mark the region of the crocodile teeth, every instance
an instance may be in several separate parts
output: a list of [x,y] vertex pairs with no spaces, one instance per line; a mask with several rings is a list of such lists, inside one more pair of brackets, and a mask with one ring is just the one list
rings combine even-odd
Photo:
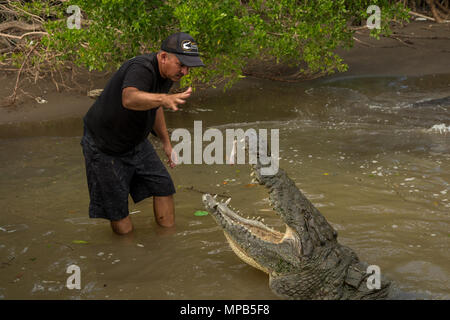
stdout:
[[230,203],[231,199],[232,198],[228,198],[225,202],[226,206],[227,205]]
[[213,197],[213,199],[217,199],[217,195],[216,193]]

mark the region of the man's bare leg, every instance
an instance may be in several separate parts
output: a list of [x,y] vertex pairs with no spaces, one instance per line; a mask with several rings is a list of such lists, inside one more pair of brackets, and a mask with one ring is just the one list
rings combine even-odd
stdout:
[[158,224],[163,227],[173,227],[175,224],[174,205],[173,196],[172,195],[168,196],[164,196],[160,197],[156,196],[153,197],[153,207],[154,211],[155,219]]
[[131,220],[130,216],[129,216],[117,221],[110,221],[112,229],[116,234],[120,235],[124,235],[130,233],[133,229],[132,221]]

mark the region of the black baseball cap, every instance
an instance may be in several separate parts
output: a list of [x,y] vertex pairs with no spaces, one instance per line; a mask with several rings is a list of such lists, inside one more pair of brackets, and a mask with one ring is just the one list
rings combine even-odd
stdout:
[[171,53],[175,54],[181,63],[189,67],[196,67],[205,66],[199,56],[198,48],[197,44],[193,38],[188,34],[183,32],[179,32],[171,35],[163,41],[161,46],[161,50]]

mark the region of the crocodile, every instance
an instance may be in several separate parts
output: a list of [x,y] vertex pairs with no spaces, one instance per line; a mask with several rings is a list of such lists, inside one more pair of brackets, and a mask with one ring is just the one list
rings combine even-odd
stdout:
[[235,254],[245,262],[269,275],[269,287],[278,296],[284,299],[334,300],[343,299],[359,300],[366,299],[408,299],[412,297],[402,296],[393,282],[380,273],[379,283],[374,285],[373,276],[368,270],[368,264],[359,260],[354,251],[348,247],[340,244],[337,240],[337,233],[320,212],[302,193],[282,168],[274,175],[261,175],[261,164],[252,165],[252,174],[256,181],[268,188],[271,205],[287,227],[284,233],[271,228],[258,219],[245,218],[237,211],[230,206],[230,198],[226,201],[217,201],[217,195],[203,194],[202,199],[204,205],[216,222],[223,230],[226,238]]

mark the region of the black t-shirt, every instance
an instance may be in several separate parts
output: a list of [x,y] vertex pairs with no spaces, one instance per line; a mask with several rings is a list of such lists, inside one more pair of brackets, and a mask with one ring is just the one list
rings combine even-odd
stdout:
[[125,62],[113,76],[109,81],[101,94],[84,117],[84,122],[88,129],[92,135],[97,146],[103,152],[114,155],[119,155],[125,153],[147,138],[149,134],[152,130],[155,119],[157,107],[146,111],[136,111],[125,108],[122,104],[122,90],[127,87],[135,87],[139,90],[154,93],[167,93],[170,89],[173,83],[170,79],[166,79],[162,78],[159,71],[156,53],[152,53],[135,57]]

